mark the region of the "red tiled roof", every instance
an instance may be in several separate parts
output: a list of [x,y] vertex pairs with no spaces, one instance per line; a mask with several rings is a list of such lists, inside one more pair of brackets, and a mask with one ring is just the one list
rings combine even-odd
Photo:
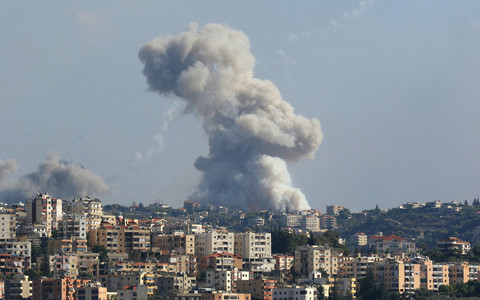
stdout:
[[370,239],[383,240],[385,241],[390,240],[396,239],[397,240],[405,240],[405,239],[398,236],[394,234],[386,236],[374,236],[370,237]]

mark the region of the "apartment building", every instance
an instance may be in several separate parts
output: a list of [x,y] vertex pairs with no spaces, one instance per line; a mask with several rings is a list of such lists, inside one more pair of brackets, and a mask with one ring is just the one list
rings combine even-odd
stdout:
[[275,270],[284,271],[290,271],[291,267],[293,266],[294,256],[290,255],[274,255],[273,257],[275,260]]
[[83,239],[87,239],[87,219],[84,215],[72,214],[64,214],[63,218],[59,221],[58,232],[58,238],[68,238],[75,237]]
[[250,294],[246,294],[229,292],[214,292],[210,293],[206,293],[202,294],[200,300],[233,300],[231,299],[240,300],[251,300],[251,298]]
[[321,216],[320,217],[320,228],[322,229],[326,229],[330,230],[338,228],[337,227],[337,221],[335,216],[331,215],[323,215]]
[[214,270],[210,270],[206,272],[206,280],[207,286],[216,288],[216,289],[229,292],[230,291],[235,291],[236,287],[236,282],[239,280],[247,280],[252,279],[252,273],[248,271],[243,271],[236,269],[231,270],[224,270],[218,271]]
[[288,214],[283,216],[283,222],[286,227],[299,227],[303,216],[302,215],[294,214]]
[[202,257],[200,259],[200,270],[218,270],[216,271],[225,270],[232,270],[236,268],[242,269],[243,265],[243,261],[241,256],[227,252],[223,252],[221,253],[216,253]]
[[76,293],[76,299],[81,300],[107,300],[107,289],[106,287],[102,287],[95,283],[90,283],[85,286],[79,287]]
[[343,261],[343,252],[339,250],[326,245],[309,245],[305,246],[300,246],[295,252],[295,270],[301,274],[306,275],[310,274],[312,272],[322,270],[326,271],[329,276],[333,276],[338,274],[341,265]]
[[300,222],[300,227],[305,230],[308,231],[315,232],[319,232],[320,230],[320,219],[318,216],[312,215],[308,215],[306,216],[302,216],[302,218]]
[[86,220],[88,229],[95,229],[99,228],[102,221],[103,211],[102,204],[100,200],[96,198],[93,199],[89,197],[85,197],[81,198],[76,198],[69,203],[69,211],[71,214],[80,215],[84,216]]
[[31,258],[31,242],[29,241],[8,240],[0,244],[0,253],[7,254],[15,256],[19,256]]
[[307,286],[299,286],[293,285],[295,286],[284,287],[280,287],[273,290],[273,300],[317,300],[317,290],[315,287]]
[[251,279],[247,280],[236,280],[236,291],[240,293],[251,294],[252,299],[267,300],[273,300],[273,292],[275,288],[276,280],[264,279]]
[[367,246],[368,244],[368,237],[365,233],[361,232],[357,232],[359,233],[355,233],[352,238],[354,244],[358,246]]
[[148,251],[150,248],[150,231],[145,229],[141,229],[138,225],[120,226],[121,225],[113,226],[107,223],[102,223],[100,227],[101,228],[89,230],[88,239],[91,246],[104,245],[108,252],[120,254],[127,253],[137,250],[144,251]]
[[195,255],[195,235],[191,234],[186,234],[182,232],[176,232],[173,234],[164,234],[156,235],[152,237],[152,250],[156,252],[163,251],[173,252],[181,254]]
[[162,274],[156,277],[155,279],[158,290],[167,292],[170,291],[178,291],[185,292],[189,290],[196,285],[196,281],[195,277],[190,277],[186,274],[176,273],[172,273],[168,274]]
[[326,213],[327,215],[336,216],[338,215],[340,211],[342,211],[346,209],[346,207],[341,205],[329,205],[327,206],[326,207]]
[[420,265],[412,262],[396,260],[390,260],[383,262],[377,262],[372,266],[372,270],[379,284],[383,284],[389,291],[402,294],[406,292],[412,292],[421,287],[421,270]]
[[53,198],[48,194],[43,193],[39,193],[33,200],[27,202],[27,224],[39,224],[46,225],[47,232],[47,236],[50,237],[53,230],[57,230],[58,226],[58,222],[62,219],[63,214],[62,207],[62,200],[60,199]]
[[356,257],[343,257],[343,263],[341,267],[341,271],[339,271],[344,277],[351,278],[355,278],[358,280],[364,278],[366,275],[369,267],[371,267],[374,263],[386,260],[377,256],[358,256]]
[[13,239],[16,237],[16,219],[15,214],[6,214],[2,213],[4,214],[0,214],[0,242],[4,242],[8,240]]
[[90,280],[75,279],[65,278],[57,278],[55,279],[43,279],[33,280],[32,291],[33,291],[32,300],[56,299],[69,300],[76,300],[76,290],[87,284]]
[[234,253],[240,255],[245,259],[262,258],[271,258],[271,233],[262,233],[247,232],[243,233],[236,233],[234,239]]
[[143,285],[129,285],[131,286],[126,286],[121,289],[117,291],[117,300],[141,300],[148,299],[148,287],[147,287]]
[[32,282],[27,275],[16,274],[10,279],[6,279],[4,287],[5,287],[4,294],[6,299],[29,299],[32,295]]
[[214,253],[218,253],[225,252],[234,253],[234,233],[228,232],[225,230],[216,230],[203,233],[197,234],[195,238],[195,252],[198,257],[203,257]]
[[470,243],[465,241],[463,241],[455,237],[449,237],[449,238],[439,241],[438,241],[437,245],[440,251],[449,252],[457,252],[463,255],[465,255],[470,251],[471,247]]

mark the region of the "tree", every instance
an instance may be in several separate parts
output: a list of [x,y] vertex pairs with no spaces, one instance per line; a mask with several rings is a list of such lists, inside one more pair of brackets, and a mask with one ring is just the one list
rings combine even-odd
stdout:
[[108,260],[108,256],[107,249],[102,245],[96,245],[91,248],[91,251],[95,253],[99,253],[99,260],[102,262],[107,262]]

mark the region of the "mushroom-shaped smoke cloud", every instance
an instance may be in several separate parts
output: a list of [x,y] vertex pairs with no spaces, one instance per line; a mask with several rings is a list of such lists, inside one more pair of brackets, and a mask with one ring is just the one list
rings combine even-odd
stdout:
[[172,93],[188,102],[185,111],[198,115],[209,138],[209,153],[207,157],[199,157],[194,166],[203,173],[202,180],[196,192],[191,196],[191,200],[230,207],[246,209],[308,209],[309,205],[301,191],[293,186],[285,161],[295,161],[302,158],[312,158],[322,139],[319,120],[315,119],[310,120],[295,114],[291,105],[283,100],[279,91],[271,81],[253,78],[255,60],[250,50],[250,41],[244,33],[219,24],[208,24],[200,28],[195,24],[191,24],[188,30],[173,36],[159,37],[144,45],[139,52],[140,60],[145,64],[143,73],[146,77],[150,89],[164,95]]

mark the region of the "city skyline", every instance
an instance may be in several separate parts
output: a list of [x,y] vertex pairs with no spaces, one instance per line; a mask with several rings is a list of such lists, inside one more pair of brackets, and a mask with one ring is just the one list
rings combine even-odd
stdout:
[[324,139],[313,159],[287,164],[294,184],[304,193],[311,207],[322,209],[329,204],[341,204],[355,211],[374,207],[389,208],[408,202],[449,201],[470,200],[479,196],[480,154],[477,150],[480,108],[478,80],[480,76],[480,28],[479,3],[472,1],[452,2],[438,1],[390,3],[382,1],[311,1],[299,6],[292,3],[256,2],[226,3],[210,1],[199,3],[164,3],[148,2],[141,6],[120,1],[113,7],[105,3],[88,2],[80,4],[0,3],[0,28],[4,42],[0,46],[0,96],[0,189],[4,191],[16,184],[22,176],[39,172],[39,166],[53,166],[62,174],[78,174],[87,181],[77,187],[79,191],[97,191],[89,196],[98,197],[106,204],[122,204],[163,202],[179,208],[196,189],[200,174],[193,165],[197,157],[208,154],[208,139],[195,117],[182,113],[186,103],[172,96],[162,98],[148,91],[138,54],[140,47],[157,36],[173,35],[185,30],[192,21],[200,24],[219,23],[243,32],[248,36],[255,61],[254,77],[273,82],[299,115],[320,120]]

